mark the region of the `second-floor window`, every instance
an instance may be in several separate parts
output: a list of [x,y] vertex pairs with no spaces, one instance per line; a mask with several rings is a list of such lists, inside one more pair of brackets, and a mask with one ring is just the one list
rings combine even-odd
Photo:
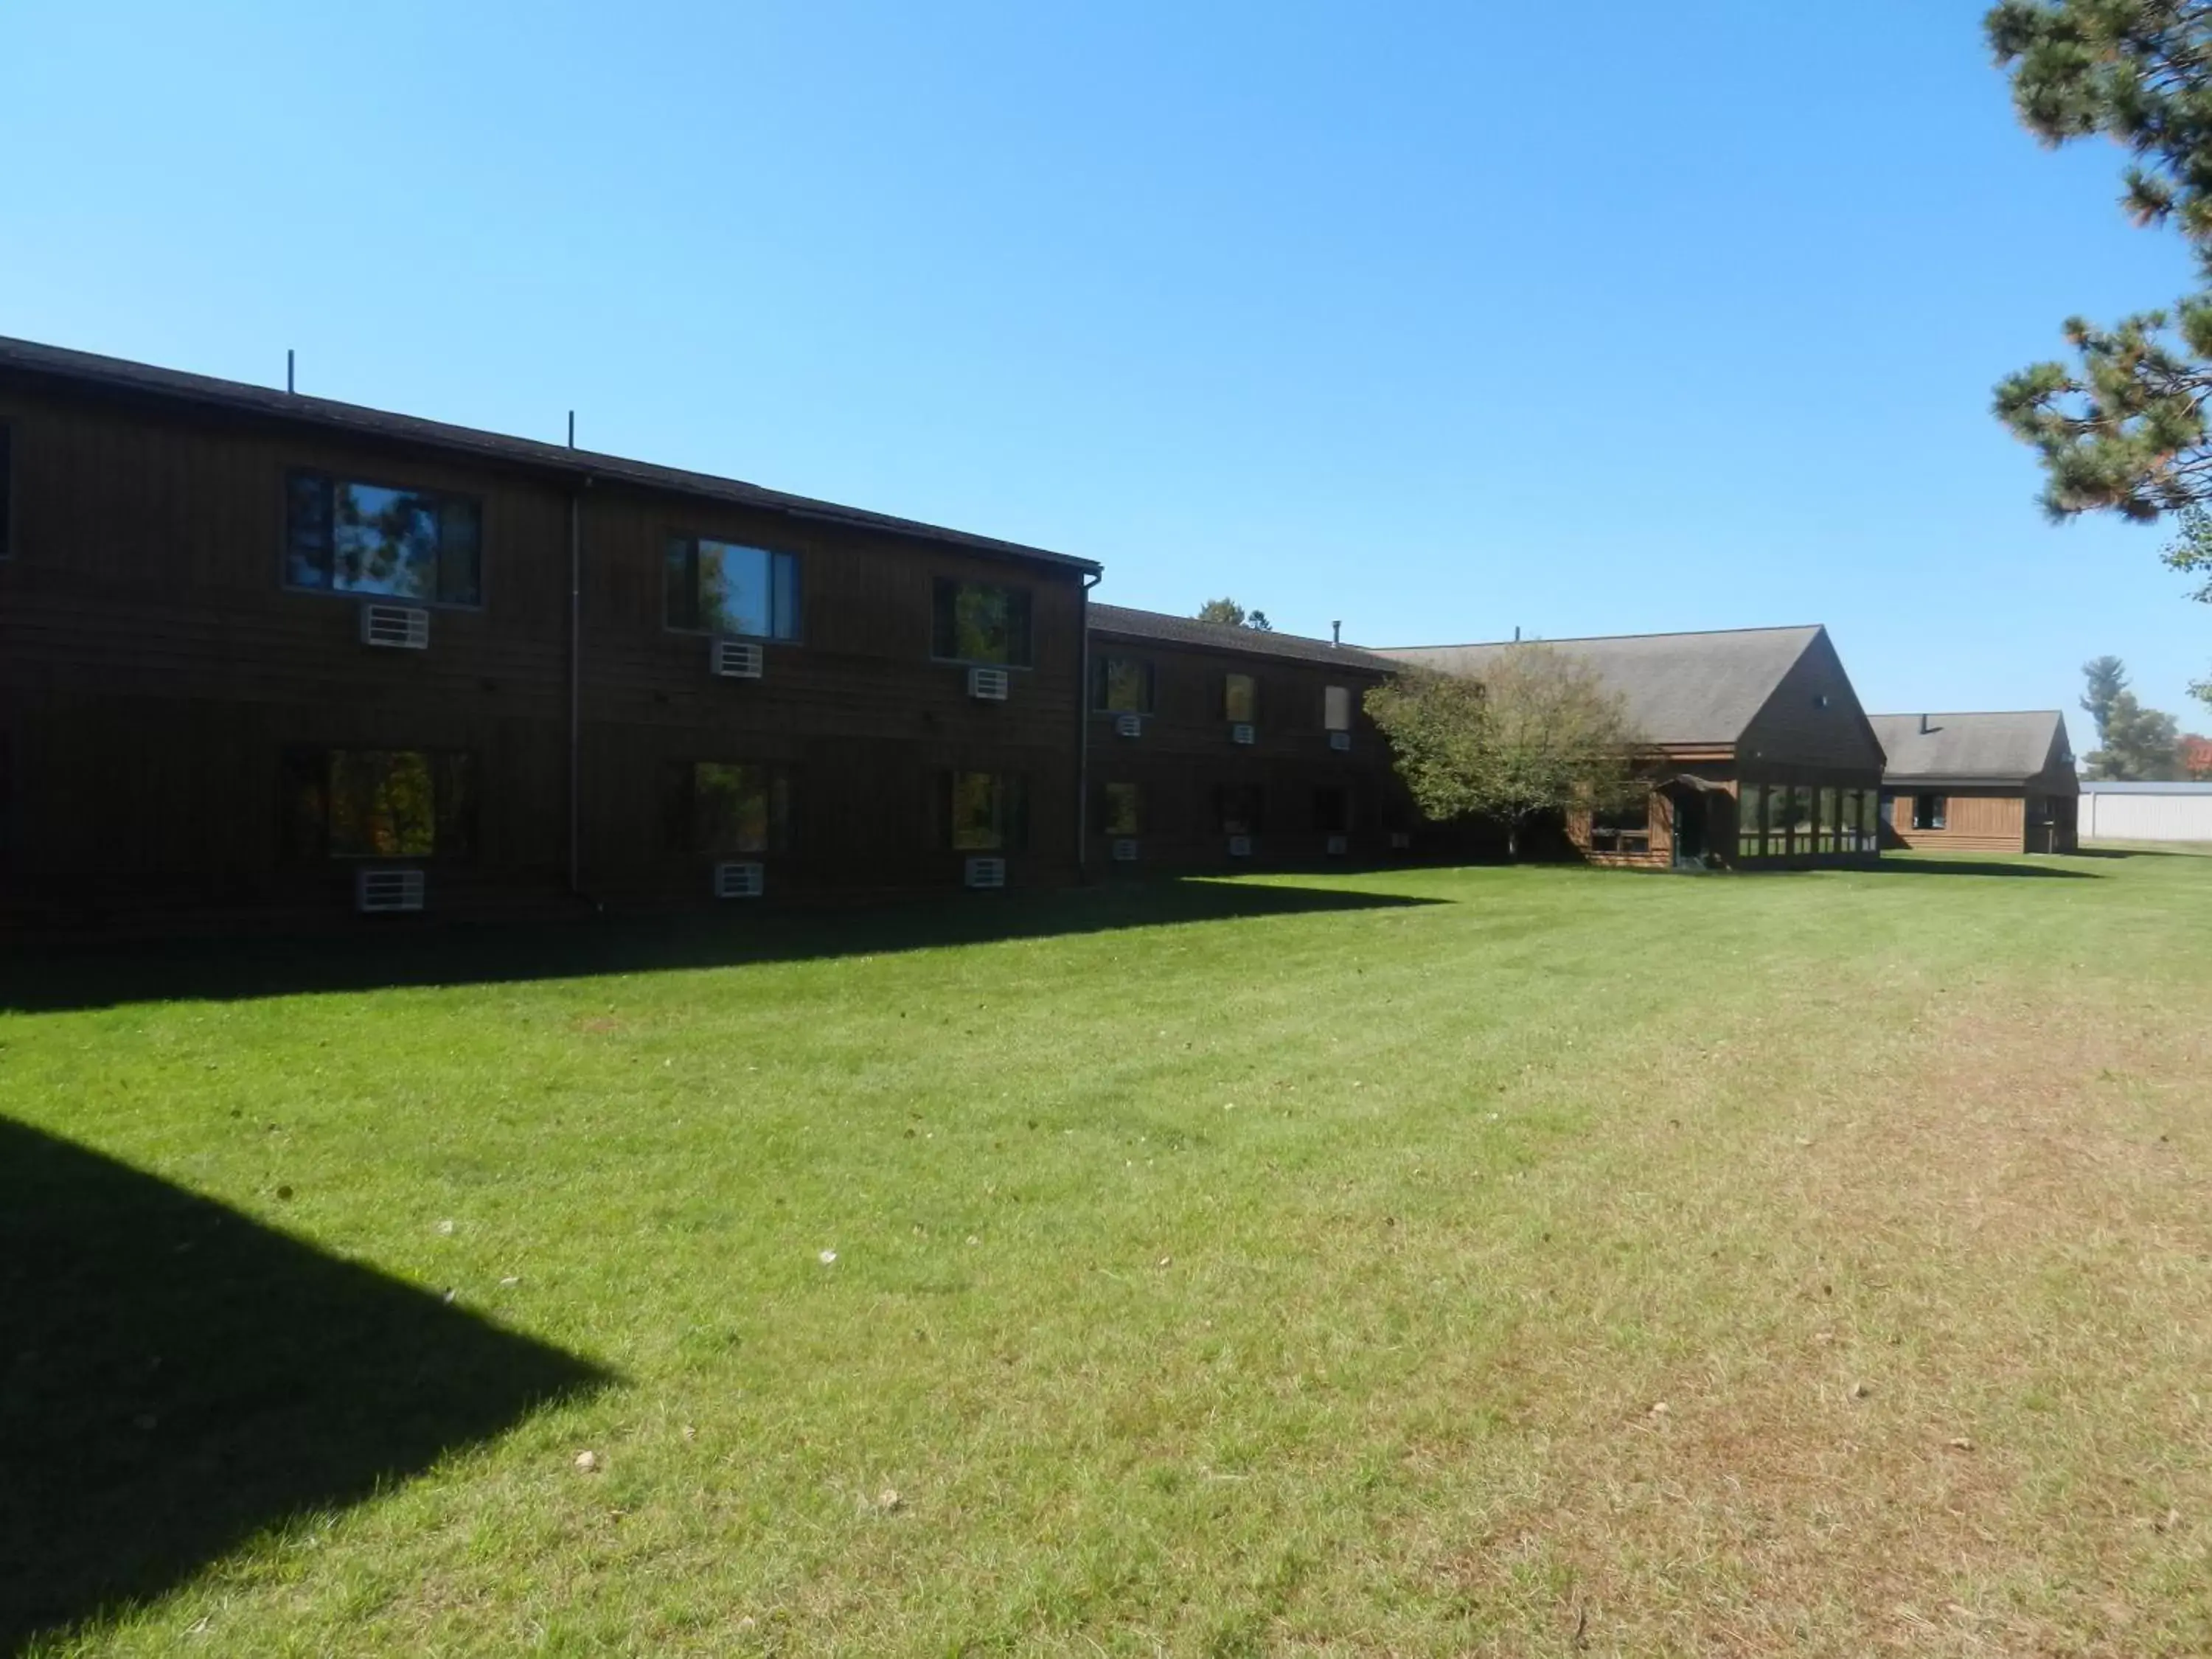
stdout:
[[1031,604],[1028,590],[940,578],[935,583],[933,602],[933,656],[942,659],[985,665],[1031,666]]
[[1350,688],[1332,684],[1324,689],[1323,728],[1329,732],[1347,732],[1351,730],[1352,702]]
[[1028,840],[1026,780],[1014,775],[960,771],[944,775],[942,786],[943,813],[951,848],[960,851],[998,852],[1023,850]]
[[718,856],[779,852],[787,849],[791,790],[788,769],[774,765],[724,762],[697,762],[672,768],[669,820],[672,842],[677,851]]
[[800,594],[798,556],[791,553],[705,538],[673,537],[667,542],[665,556],[665,621],[670,629],[772,640],[799,638]]
[[1224,718],[1231,724],[1255,725],[1257,720],[1257,680],[1254,675],[1233,672],[1225,675],[1224,682]]
[[446,859],[468,856],[475,841],[471,757],[465,752],[351,749],[288,750],[283,759],[283,788],[288,849],[295,859]]
[[301,470],[288,475],[285,581],[293,587],[466,606],[482,603],[481,510],[478,502],[467,497],[352,480]]
[[1102,656],[1094,659],[1094,707],[1103,712],[1150,714],[1153,707],[1154,676],[1152,663],[1127,657]]

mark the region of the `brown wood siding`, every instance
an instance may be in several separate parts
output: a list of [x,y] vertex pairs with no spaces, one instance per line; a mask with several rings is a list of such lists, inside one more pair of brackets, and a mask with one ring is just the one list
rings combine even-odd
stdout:
[[[2019,853],[2026,850],[2026,801],[2017,791],[1939,788],[1915,791],[1900,787],[1893,791],[1893,822],[1884,837],[1886,843],[1912,850],[1985,851]],[[1945,829],[1917,830],[1911,827],[1914,793],[1936,794],[1946,798]]]
[[[0,415],[14,438],[14,556],[0,562],[0,737],[9,749],[15,817],[0,880],[0,912],[49,918],[345,907],[352,866],[287,868],[277,855],[279,757],[289,745],[462,749],[475,757],[478,835],[467,863],[432,866],[434,908],[567,903],[570,486],[558,477],[267,421],[149,405],[0,382]],[[935,819],[936,774],[951,766],[1022,774],[1030,786],[1030,850],[1011,860],[1013,882],[1065,882],[1075,875],[1075,771],[1082,607],[1078,570],[826,526],[795,539],[775,516],[637,490],[592,489],[584,496],[583,853],[585,887],[604,895],[690,901],[707,894],[705,863],[667,850],[665,767],[692,759],[786,760],[799,774],[795,852],[771,862],[771,891],[937,886],[960,877]],[[482,504],[483,605],[433,610],[428,652],[375,650],[358,643],[358,599],[283,586],[284,477],[294,467],[468,495]],[[805,640],[769,647],[761,683],[712,679],[704,636],[669,633],[661,623],[663,543],[674,530],[794,549],[803,559]],[[930,661],[932,581],[940,574],[1029,587],[1035,659],[1003,705],[971,702],[960,668]]]
[[1740,774],[1753,782],[1770,774],[1785,781],[1832,784],[1840,787],[1879,787],[1887,760],[1840,660],[1823,631],[1801,656],[1742,734],[1735,746]]
[[[1091,795],[1088,845],[1094,872],[1115,873],[1111,841],[1098,827],[1103,787],[1111,781],[1139,785],[1144,823],[1136,868],[1237,866],[1218,826],[1216,789],[1256,785],[1263,793],[1263,828],[1255,837],[1251,865],[1317,863],[1328,858],[1328,834],[1315,823],[1316,793],[1325,788],[1346,790],[1349,807],[1346,860],[1370,862],[1392,855],[1391,832],[1413,833],[1418,818],[1392,768],[1388,742],[1364,710],[1364,693],[1388,676],[1370,669],[1256,656],[1093,634],[1093,661],[1114,656],[1148,663],[1153,670],[1154,707],[1134,738],[1116,734],[1115,714],[1093,710],[1089,718]],[[1257,682],[1257,718],[1251,745],[1235,744],[1223,708],[1225,677],[1249,672]],[[1348,687],[1353,705],[1350,750],[1331,749],[1324,721],[1324,690],[1333,684]]]

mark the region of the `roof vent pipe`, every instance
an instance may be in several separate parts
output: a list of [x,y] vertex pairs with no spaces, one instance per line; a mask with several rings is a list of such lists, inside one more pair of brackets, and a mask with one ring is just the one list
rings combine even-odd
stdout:
[[1341,620],[1332,621],[1332,646],[1340,646],[1340,637]]
[[1923,735],[1931,734],[1933,729],[1931,717],[1924,712],[1919,718],[1919,732]]

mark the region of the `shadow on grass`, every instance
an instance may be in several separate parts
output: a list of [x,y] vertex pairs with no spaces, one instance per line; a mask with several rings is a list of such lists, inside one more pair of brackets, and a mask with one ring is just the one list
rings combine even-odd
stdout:
[[425,1468],[442,1455],[496,1435],[554,1398],[603,1387],[609,1374],[369,1270],[334,1259],[230,1210],[77,1146],[0,1118],[0,1655],[118,1603],[159,1595],[262,1529],[306,1512],[351,1504]]
[[1125,884],[1051,893],[978,894],[907,902],[865,911],[800,914],[744,910],[614,918],[587,915],[528,924],[423,926],[424,918],[374,918],[356,933],[309,938],[166,941],[153,944],[60,943],[0,958],[0,1010],[54,1011],[178,999],[235,999],[295,993],[542,980],[898,952],[937,947],[1267,916],[1344,913],[1434,905],[1440,900],[1334,889],[1190,878]]
[[2098,872],[2069,869],[2052,865],[2004,862],[1945,856],[1921,858],[1885,854],[1877,863],[1860,866],[1867,874],[1891,875],[2081,879],[2102,879]]

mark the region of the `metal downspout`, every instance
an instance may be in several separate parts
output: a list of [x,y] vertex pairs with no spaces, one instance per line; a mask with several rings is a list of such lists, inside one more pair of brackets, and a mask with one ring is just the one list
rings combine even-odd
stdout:
[[1090,694],[1090,645],[1088,609],[1091,592],[1103,579],[1103,572],[1093,572],[1085,577],[1082,588],[1081,617],[1082,638],[1079,678],[1076,703],[1079,730],[1079,760],[1075,823],[1079,882],[1087,879],[1088,736],[1090,729],[1088,700]]

